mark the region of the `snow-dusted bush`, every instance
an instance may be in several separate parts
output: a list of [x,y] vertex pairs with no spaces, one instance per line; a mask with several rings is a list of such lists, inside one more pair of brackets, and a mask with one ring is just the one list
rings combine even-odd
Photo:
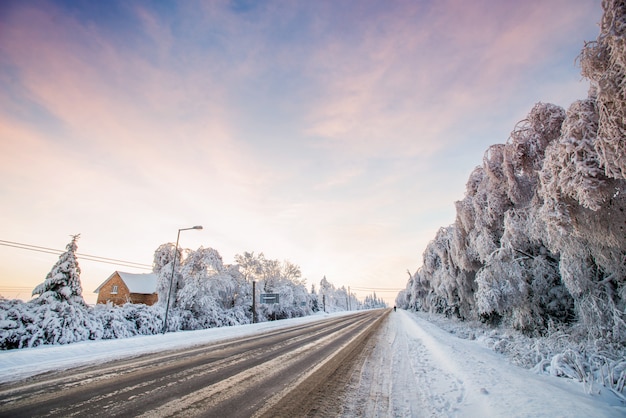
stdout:
[[117,306],[110,304],[99,304],[93,307],[90,313],[93,319],[94,327],[93,331],[94,339],[109,339],[124,338],[139,335],[154,335],[161,332],[163,324],[163,309],[159,306],[149,306],[141,304],[132,304],[128,303],[121,306]]
[[7,349],[33,347],[45,344],[66,344],[96,338],[97,334],[97,326],[94,322],[89,312],[84,306],[63,302],[53,301],[43,304],[35,302],[8,301],[4,298],[0,303],[0,349]]

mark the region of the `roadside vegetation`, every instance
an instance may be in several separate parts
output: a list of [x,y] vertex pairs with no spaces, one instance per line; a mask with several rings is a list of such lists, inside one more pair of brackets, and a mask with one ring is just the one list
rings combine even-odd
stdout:
[[441,229],[423,252],[423,265],[411,275],[405,290],[398,295],[396,303],[405,309],[440,314],[466,321],[479,321],[508,336],[494,347],[511,355],[518,363],[550,373],[603,384],[623,398],[626,380],[626,5],[623,1],[604,0],[600,35],[596,41],[586,43],[579,58],[583,76],[590,80],[589,96],[571,104],[567,110],[552,104],[538,103],[514,129],[506,143],[491,146],[486,150],[482,163],[469,176],[464,199],[456,203],[456,222]]
[[[152,306],[128,303],[122,306],[107,304],[87,305],[82,295],[79,264],[76,256],[78,235],[75,235],[44,281],[33,290],[33,299],[27,302],[0,298],[0,349],[28,348],[46,344],[65,344],[88,340],[124,338],[139,335],[153,335],[163,331],[166,306],[169,298],[167,331],[195,330],[252,323],[252,281],[256,282],[257,322],[305,316],[321,311],[329,312],[384,307],[385,303],[374,295],[367,297],[365,302],[359,301],[354,294],[349,294],[344,287],[337,288],[324,277],[317,292],[314,285],[308,292],[298,266],[290,262],[267,259],[263,254],[246,253],[236,256],[236,264],[226,266],[217,250],[202,247],[195,251],[177,248],[171,243],[161,245],[155,252],[153,270],[158,276],[157,290],[158,302]],[[260,292],[279,294],[279,303],[259,304]]]

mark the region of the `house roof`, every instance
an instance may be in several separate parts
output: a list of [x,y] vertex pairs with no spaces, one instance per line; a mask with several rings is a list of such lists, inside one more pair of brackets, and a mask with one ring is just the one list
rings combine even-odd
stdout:
[[99,290],[112,278],[117,274],[118,274],[128,288],[130,293],[147,294],[152,294],[156,292],[157,284],[157,275],[153,273],[137,274],[116,271],[95,290],[94,293],[99,293]]

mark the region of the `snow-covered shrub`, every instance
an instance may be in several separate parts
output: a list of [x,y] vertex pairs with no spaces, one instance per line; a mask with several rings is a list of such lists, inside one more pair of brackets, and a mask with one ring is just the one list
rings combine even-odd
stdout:
[[0,297],[0,348],[4,349],[21,348],[28,345],[27,341],[29,336],[25,327],[33,323],[35,318],[28,309],[24,308],[25,304],[19,300],[10,300]]
[[159,305],[148,306],[143,304],[132,304],[128,303],[121,307],[125,319],[129,322],[130,326],[134,326],[137,335],[152,335],[157,334],[162,331],[163,327],[164,312],[163,308]]
[[34,347],[45,344],[65,344],[97,338],[97,327],[87,309],[80,305],[50,300],[44,304],[33,302],[24,303],[20,301],[8,302],[0,304],[0,325],[0,348],[4,349]]
[[[170,303],[171,315],[168,319],[168,329],[201,329],[218,326],[233,325],[240,323],[241,309],[237,309],[234,314],[229,311],[244,304],[240,299],[248,294],[245,281],[238,269],[232,266],[224,266],[221,255],[214,249],[201,247],[195,251],[186,250],[184,259],[177,265]],[[163,297],[167,298],[167,290],[171,277],[173,247],[163,245],[155,252],[155,269],[159,274]],[[157,269],[156,267],[164,262],[169,263]],[[163,307],[164,303],[158,305]]]
[[117,306],[110,304],[98,304],[92,308],[91,313],[93,319],[95,339],[109,339],[124,338],[139,335],[154,335],[161,332],[163,324],[163,308],[157,305],[153,306],[149,306],[141,304],[132,304],[128,303],[121,306]]
[[124,316],[122,309],[110,304],[101,304],[94,307],[93,312],[94,318],[98,324],[98,339],[112,339],[125,338],[137,335],[137,330],[135,324],[128,321]]
[[[301,277],[301,273],[299,267],[288,261],[282,262],[265,260],[263,270],[263,277],[260,279],[258,289],[264,293],[275,293],[279,295],[279,303],[271,304],[257,304],[258,319],[262,320],[266,320],[282,319],[305,316],[311,314],[310,297],[306,289],[305,282]],[[321,283],[320,288],[320,293],[323,293],[323,287]]]

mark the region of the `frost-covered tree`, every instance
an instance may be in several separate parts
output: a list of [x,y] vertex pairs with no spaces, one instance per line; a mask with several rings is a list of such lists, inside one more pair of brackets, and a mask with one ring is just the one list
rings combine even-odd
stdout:
[[314,282],[311,286],[310,295],[310,302],[311,310],[314,312],[319,312],[320,310],[320,302],[316,290]]
[[248,285],[239,270],[223,264],[222,258],[217,251],[211,248],[200,247],[186,258],[181,269],[183,285],[177,294],[177,307],[183,314],[184,320],[181,324],[182,329],[199,329],[220,326],[247,323],[247,309],[244,300],[249,293],[246,289]]
[[224,269],[221,256],[214,249],[210,248],[205,249],[201,247],[196,251],[192,252],[186,259],[181,269],[182,284],[176,296],[178,307],[199,314],[211,310],[217,309],[220,302],[220,296],[216,287],[211,279],[222,274]]
[[302,316],[310,313],[310,299],[305,285],[305,281],[301,277],[300,267],[286,260],[282,262],[266,259],[262,261],[262,274],[261,287],[262,291],[268,293],[275,293],[279,295],[279,303],[273,304],[263,304],[259,306],[258,312],[260,316],[273,319],[279,319]]
[[94,319],[82,296],[82,289],[80,279],[80,270],[76,256],[78,235],[74,235],[71,242],[66,246],[66,252],[62,253],[43,282],[33,290],[33,295],[39,295],[31,301],[26,303],[22,303],[18,301],[0,304],[0,349],[12,348],[33,347],[44,344],[66,344],[89,339],[97,338],[98,323]]
[[562,128],[562,134],[558,141],[551,144],[546,153],[546,158],[541,170],[541,178],[542,182],[541,193],[543,199],[549,201],[569,197],[584,207],[594,210],[599,209],[606,196],[605,187],[608,181],[600,164],[599,155],[595,148],[598,126],[598,114],[596,108],[596,101],[592,98],[577,101],[570,106]]
[[507,143],[489,147],[480,166],[471,173],[463,200],[456,203],[457,216],[454,224],[440,230],[424,251],[422,267],[412,274],[399,301],[411,309],[450,313],[454,312],[464,318],[478,318],[506,324],[532,334],[541,334],[560,326],[569,326],[572,334],[622,343],[626,342],[626,127],[626,7],[622,1],[605,0],[601,32],[596,42],[586,44],[581,55],[582,73],[592,81],[589,96],[572,104],[566,112],[558,106],[542,103],[535,105],[526,118],[516,126]]
[[[239,269],[248,282],[256,281],[257,297],[257,312],[259,320],[290,318],[309,314],[313,306],[310,296],[306,290],[305,282],[302,278],[300,267],[286,260],[282,262],[266,258],[263,253],[256,254],[249,252],[234,256]],[[277,293],[279,297],[279,303],[273,304],[260,304],[259,293]]]
[[598,131],[594,146],[597,151],[597,157],[607,176],[615,179],[626,180],[626,110],[626,30],[626,4],[621,0],[603,0],[602,5],[604,11],[601,23],[601,31],[596,41],[587,43],[580,56],[582,74],[590,80],[597,96],[598,122]]
[[[179,290],[182,286],[182,276],[180,272],[181,261],[184,253],[180,248],[175,248],[175,244],[167,243],[158,247],[154,254],[153,271],[157,276],[157,288],[158,302],[159,306],[165,308],[167,303],[169,291],[170,309],[174,308],[176,301],[176,296]],[[173,264],[176,258],[176,265]],[[176,250],[178,253],[175,257]]]
[[261,280],[262,278],[263,269],[262,265],[265,258],[262,252],[258,256],[253,253],[255,252],[244,252],[243,254],[239,254],[235,255],[235,261],[244,277],[246,281],[250,282],[255,281]]
[[87,306],[82,296],[82,288],[80,278],[80,269],[76,256],[77,244],[80,234],[72,236],[71,242],[66,247],[66,251],[59,256],[59,259],[45,278],[44,282],[36,286],[32,293],[33,296],[38,295],[36,299],[38,303],[50,303],[62,301],[83,306]]
[[388,306],[387,305],[382,298],[377,297],[375,292],[374,291],[371,295],[367,295],[364,300],[362,307],[364,309],[370,309],[385,308]]
[[325,312],[334,312],[359,309],[363,306],[357,299],[355,295],[348,292],[345,286],[338,288],[325,277],[324,275],[320,282],[318,297],[318,303],[321,310],[325,309]]

